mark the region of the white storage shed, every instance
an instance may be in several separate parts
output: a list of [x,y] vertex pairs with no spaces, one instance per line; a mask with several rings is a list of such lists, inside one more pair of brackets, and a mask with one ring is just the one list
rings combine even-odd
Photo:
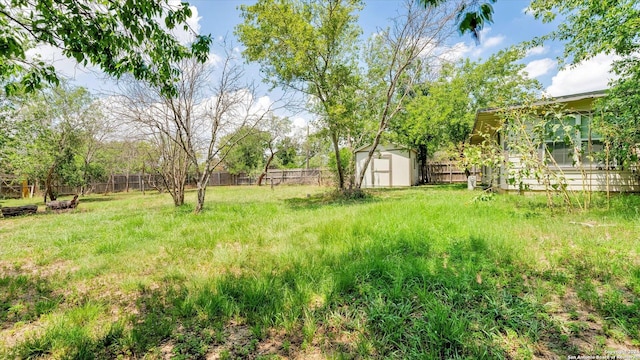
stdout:
[[[417,151],[393,145],[378,145],[370,162],[366,170],[362,185],[363,188],[382,187],[401,187],[417,185],[419,182],[419,169],[417,155]],[[365,162],[366,158],[371,146],[366,146],[356,150],[356,173],[359,174]]]

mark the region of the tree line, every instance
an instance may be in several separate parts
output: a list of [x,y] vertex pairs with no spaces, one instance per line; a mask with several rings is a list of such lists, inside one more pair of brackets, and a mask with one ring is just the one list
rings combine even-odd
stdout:
[[[607,5],[586,0],[532,0],[529,9],[537,18],[550,22],[560,15],[565,19],[555,32],[493,55],[484,61],[455,60],[455,50],[448,45],[457,32],[471,31],[477,40],[483,25],[492,22],[494,0],[483,3],[467,1],[407,0],[387,25],[365,40],[357,20],[364,3],[359,0],[262,0],[240,7],[242,22],[234,31],[244,47],[241,58],[224,39],[219,46],[224,54],[212,62],[208,55],[213,44],[211,37],[195,34],[190,44],[182,45],[171,33],[176,27],[188,30],[189,5],[171,6],[168,1],[139,0],[134,12],[131,3],[71,0],[52,4],[43,0],[29,0],[0,4],[0,43],[0,80],[3,90],[0,96],[0,164],[2,168],[43,184],[45,198],[54,198],[53,183],[85,184],[118,168],[158,172],[177,206],[184,204],[184,188],[188,173],[197,178],[197,213],[203,209],[208,179],[215,168],[264,174],[270,166],[288,166],[312,159],[335,170],[337,187],[342,191],[360,190],[368,163],[381,143],[392,142],[418,149],[423,163],[440,149],[455,157],[462,157],[477,109],[521,103],[540,94],[541,86],[524,72],[523,60],[528,49],[554,39],[565,43],[564,64],[572,65],[602,52],[618,54],[614,69],[618,76],[601,108],[603,133],[609,134],[613,146],[626,161],[638,161],[633,149],[638,140],[638,9],[632,0],[613,0]],[[95,98],[87,90],[60,81],[52,66],[26,57],[27,49],[40,44],[55,46],[82,64],[93,64],[119,80],[118,90],[108,97]],[[291,135],[291,121],[281,114],[302,108],[314,116],[310,136]],[[282,95],[262,91],[244,75],[244,61],[258,63],[265,81]],[[356,172],[354,150],[371,144],[364,166]]]

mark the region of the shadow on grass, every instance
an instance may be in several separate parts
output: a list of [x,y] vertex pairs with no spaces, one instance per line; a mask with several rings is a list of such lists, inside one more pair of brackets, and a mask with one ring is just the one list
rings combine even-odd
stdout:
[[50,283],[47,279],[16,273],[0,276],[0,320],[1,328],[8,328],[18,322],[27,322],[37,319],[40,315],[48,313],[56,309],[62,300],[62,296],[53,294],[53,289]]
[[293,198],[285,199],[284,202],[291,208],[296,210],[317,209],[327,206],[338,205],[355,205],[367,203],[371,203],[379,201],[372,193],[366,190],[360,191],[350,191],[346,193],[335,191],[326,192],[312,195],[308,194],[306,198]]
[[105,202],[116,200],[115,196],[110,196],[106,195],[108,196],[104,196],[96,197],[98,196],[85,197],[81,197],[79,198],[79,202],[80,204],[84,203]]
[[[474,236],[453,241],[442,251],[433,251],[428,237],[410,239],[392,236],[375,243],[353,245],[342,254],[310,258],[297,257],[284,265],[260,272],[226,274],[200,285],[186,284],[183,279],[167,279],[157,288],[140,287],[134,313],[123,322],[113,323],[106,335],[92,340],[78,330],[75,343],[68,346],[70,357],[86,358],[80,355],[92,351],[97,358],[155,356],[166,351],[176,358],[207,358],[213,349],[220,349],[220,358],[257,358],[261,356],[304,356],[305,349],[315,348],[335,358],[410,358],[431,359],[454,358],[555,358],[588,353],[592,348],[580,348],[571,344],[562,324],[551,318],[534,294],[535,289],[528,279],[545,277],[517,261],[510,249],[496,247],[486,239]],[[633,308],[621,308],[623,300],[610,296],[601,301],[593,291],[594,302],[604,301],[608,304],[602,314],[627,317]],[[40,339],[62,336],[73,338],[67,331],[44,336]],[[46,348],[47,341],[32,344],[31,349]]]

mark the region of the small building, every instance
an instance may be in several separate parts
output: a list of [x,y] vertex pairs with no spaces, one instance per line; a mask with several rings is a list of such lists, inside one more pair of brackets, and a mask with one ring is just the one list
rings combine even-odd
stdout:
[[[383,187],[407,187],[419,184],[419,170],[417,153],[415,150],[389,144],[385,145],[382,144],[377,146],[373,156],[366,170],[362,185],[363,188]],[[366,146],[357,149],[355,153],[356,159],[356,173],[359,174],[364,165],[371,146]]]
[[[584,191],[640,192],[640,176],[636,168],[623,169],[612,161],[606,164],[602,161],[604,149],[603,138],[596,130],[592,130],[591,125],[594,117],[593,106],[597,99],[605,96],[604,90],[558,97],[549,101],[539,102],[534,106],[562,106],[564,117],[562,121],[574,130],[564,134],[572,139],[571,143],[557,140],[558,136],[545,138],[545,143],[536,150],[541,159],[547,158],[547,167],[556,179],[562,179],[565,184],[556,184],[551,180],[551,186],[565,185],[569,191]],[[491,185],[501,190],[522,190],[523,185],[529,190],[545,190],[543,183],[531,174],[525,176],[521,183],[517,184],[511,181],[514,174],[523,169],[522,156],[513,150],[511,144],[517,140],[513,134],[504,134],[501,113],[503,109],[478,110],[469,143],[476,146],[488,140],[496,144],[504,157],[501,167],[492,169],[487,167],[482,169],[483,186]],[[524,171],[519,173],[528,174]]]

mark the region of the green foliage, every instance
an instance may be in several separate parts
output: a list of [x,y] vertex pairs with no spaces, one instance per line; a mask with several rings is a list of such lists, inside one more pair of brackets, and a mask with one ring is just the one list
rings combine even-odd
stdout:
[[229,142],[237,142],[234,146],[230,148],[225,157],[224,162],[226,170],[233,174],[245,173],[252,174],[262,170],[265,160],[265,153],[269,139],[269,135],[251,127],[242,127],[235,132],[224,137],[220,140],[223,144]]
[[[126,194],[86,197],[82,212],[3,220],[0,289],[0,307],[15,309],[0,336],[11,336],[15,343],[0,342],[0,357],[151,358],[165,355],[180,358],[200,358],[216,354],[230,358],[255,358],[259,356],[304,357],[312,352],[335,358],[523,358],[544,347],[548,356],[560,358],[593,350],[596,338],[633,344],[639,340],[637,315],[640,296],[640,273],[633,235],[639,217],[640,199],[636,196],[613,196],[611,210],[597,207],[583,213],[545,212],[545,196],[493,195],[491,202],[472,202],[478,193],[441,186],[370,192],[366,201],[332,198],[324,188],[310,187],[223,187],[206,205],[214,210],[194,218],[188,209],[174,208],[169,195]],[[56,300],[36,311],[37,301]],[[598,225],[586,228],[570,222],[590,222]],[[13,200],[2,205],[20,204],[28,200]],[[103,251],[110,241],[112,251]],[[578,349],[566,348],[574,342]]]
[[85,184],[94,177],[101,174],[101,167],[91,159],[86,157],[85,149],[96,134],[91,131],[94,125],[104,121],[94,98],[83,88],[75,88],[64,85],[35,94],[31,94],[16,104],[17,110],[11,112],[12,120],[7,123],[9,144],[4,149],[6,165],[5,169],[19,177],[24,177],[32,181],[38,181],[45,184],[45,189],[51,196],[51,185],[58,184],[76,186]]
[[284,137],[279,145],[279,149],[275,156],[279,163],[279,165],[285,168],[294,168],[299,167],[298,156],[299,148],[299,144],[291,137]]
[[[460,4],[457,16],[458,25],[458,29],[461,34],[468,32],[470,32],[477,41],[480,41],[480,33],[485,25],[493,23],[493,4],[497,2],[497,0],[488,0],[482,3],[478,1],[464,1]],[[430,6],[437,6],[441,5],[446,1],[442,0],[419,0],[425,7]]]
[[[349,171],[350,169],[349,165],[351,161],[353,156],[354,156],[351,150],[347,148],[340,148],[340,167],[345,171]],[[328,161],[328,166],[337,180],[338,176],[337,170],[338,166],[336,157],[334,153],[330,153]],[[344,174],[347,175],[349,174]]]
[[177,27],[189,30],[186,22],[192,14],[188,3],[182,3],[178,6],[171,6],[167,0],[157,1],[150,0],[118,2],[68,0],[53,2],[46,0],[13,0],[0,5],[0,83],[4,84],[6,93],[11,94],[23,91],[30,92],[40,88],[43,82],[58,84],[58,78],[54,68],[50,65],[38,60],[32,63],[26,56],[27,50],[37,45],[49,45],[60,48],[65,55],[84,65],[92,64],[100,67],[105,73],[117,77],[127,74],[161,87],[164,93],[175,94],[174,82],[180,71],[174,66],[178,61],[193,56],[203,63],[207,58],[211,41],[210,36],[196,35],[190,47],[182,46],[176,38],[167,31]]
[[529,7],[536,18],[541,19],[545,22],[551,22],[560,16],[564,18],[556,30],[542,39],[556,39],[565,42],[564,61],[575,64],[604,52],[627,56],[636,52],[640,46],[637,29],[640,16],[640,11],[635,0],[605,0],[601,1],[579,0],[534,0]]
[[445,64],[436,80],[422,86],[408,105],[405,115],[392,125],[397,141],[408,146],[421,149],[426,154],[432,154],[437,150],[444,148],[452,148],[458,156],[462,153],[464,145],[470,135],[477,111],[481,109],[506,106],[521,102],[541,86],[536,80],[529,79],[522,71],[524,65],[517,62],[524,56],[520,50],[510,49],[493,55],[484,62],[478,63],[467,60],[454,64]]
[[[282,86],[300,91],[311,97],[312,111],[319,116],[324,131],[331,140],[335,156],[339,157],[339,144],[348,134],[356,105],[354,95],[358,83],[356,43],[361,31],[357,24],[357,17],[354,13],[362,7],[361,0],[333,0],[320,2],[305,0],[261,0],[252,5],[244,5],[240,7],[244,22],[236,28],[236,34],[245,46],[243,54],[247,60],[259,63],[262,70],[273,86]],[[341,167],[338,171],[338,188],[344,187],[346,178]]]
[[640,163],[640,150],[638,146],[640,142],[640,89],[640,60],[635,55],[630,58],[616,62],[614,66],[615,71],[619,77],[614,83],[612,88],[608,91],[607,96],[598,102],[595,110],[594,123],[598,130],[604,137],[609,150],[608,156],[610,164],[615,161],[623,169],[637,168]]

